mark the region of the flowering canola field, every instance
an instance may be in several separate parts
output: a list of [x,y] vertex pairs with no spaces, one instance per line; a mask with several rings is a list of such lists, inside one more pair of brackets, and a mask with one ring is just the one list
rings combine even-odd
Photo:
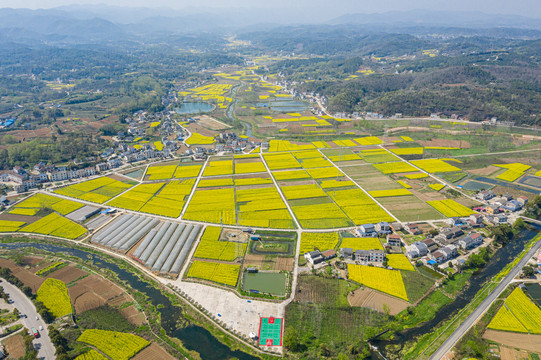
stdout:
[[37,291],[36,299],[44,304],[51,313],[54,316],[58,318],[73,313],[72,308],[67,288],[65,283],[59,280],[51,278],[47,278]]
[[121,332],[93,329],[86,329],[77,341],[88,344],[96,348],[114,360],[128,360],[134,356],[143,349],[150,344],[148,341],[136,335]]
[[349,279],[366,286],[399,298],[408,301],[408,299],[401,272],[400,271],[388,270],[383,268],[359,265],[348,264]]
[[236,264],[216,263],[195,260],[191,265],[188,272],[187,277],[197,278],[231,286],[236,286],[241,266]]
[[488,328],[496,330],[536,334],[541,334],[541,309],[533,302],[529,298],[518,286],[505,301],[504,305],[500,309],[489,324]]

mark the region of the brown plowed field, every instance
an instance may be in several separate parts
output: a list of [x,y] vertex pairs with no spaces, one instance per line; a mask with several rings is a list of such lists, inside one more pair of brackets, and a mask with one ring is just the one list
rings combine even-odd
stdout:
[[505,345],[509,346],[513,348],[517,348],[533,352],[541,353],[541,335],[536,335],[516,333],[507,332],[491,330],[487,329],[483,335],[483,338]]
[[87,274],[84,270],[79,269],[72,265],[69,265],[62,268],[47,275],[47,278],[52,278],[60,280],[67,284],[82,277]]
[[9,268],[13,274],[15,276],[22,282],[23,282],[25,286],[29,286],[34,294],[35,294],[41,285],[44,281],[44,279],[36,275],[32,272],[16,265],[13,261],[5,259],[0,259],[0,267]]
[[282,257],[278,257],[276,263],[275,270],[282,271],[293,271],[294,267],[294,259],[292,258]]
[[91,275],[79,281],[68,289],[69,294],[75,309],[76,313],[81,313],[107,304],[116,298],[124,294],[123,290],[111,282],[95,275]]
[[175,360],[175,358],[167,352],[164,348],[159,345],[155,343],[151,343],[151,344],[141,351],[134,357],[130,360]]
[[467,170],[471,173],[475,175],[483,176],[487,176],[490,175],[499,170],[501,170],[501,168],[494,166],[491,165],[484,168],[475,169],[471,170]]
[[384,313],[383,305],[386,304],[389,308],[391,315],[396,315],[407,308],[410,304],[405,301],[368,288],[363,289],[359,288],[348,295],[348,301],[351,306],[364,307],[370,308]]
[[120,312],[131,324],[138,326],[145,324],[145,319],[142,313],[141,313],[136,309],[134,305],[131,305],[131,306],[121,309]]

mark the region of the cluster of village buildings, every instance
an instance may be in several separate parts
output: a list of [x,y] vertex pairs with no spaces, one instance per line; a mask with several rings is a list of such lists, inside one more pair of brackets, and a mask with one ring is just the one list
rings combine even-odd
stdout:
[[[477,230],[486,225],[497,225],[508,222],[507,213],[517,211],[523,208],[529,200],[525,197],[518,197],[515,201],[511,195],[496,196],[493,191],[483,191],[476,195],[481,200],[490,202],[484,207],[476,208],[480,213],[473,214],[467,217],[446,219],[447,225],[438,229],[437,234],[428,234],[424,240],[416,241],[408,246],[402,237],[407,234],[415,236],[424,234],[421,228],[417,223],[409,223],[403,224],[399,222],[392,223],[382,222],[375,224],[363,224],[353,233],[360,238],[386,238],[385,251],[380,249],[364,249],[340,248],[339,257],[345,261],[364,264],[383,265],[386,259],[386,253],[402,253],[404,248],[405,255],[412,261],[420,260],[425,264],[434,266],[448,262],[467,252],[480,246],[484,243],[484,236]],[[308,263],[314,265],[329,260],[338,256],[333,249],[324,251],[314,250],[303,255]],[[458,259],[459,264],[465,260]]]

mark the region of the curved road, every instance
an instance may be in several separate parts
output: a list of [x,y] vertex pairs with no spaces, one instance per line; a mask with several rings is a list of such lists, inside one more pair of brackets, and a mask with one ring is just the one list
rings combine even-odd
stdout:
[[[40,337],[33,341],[34,346],[38,351],[38,359],[49,360],[55,360],[55,348],[49,337],[47,325],[38,314],[34,305],[28,297],[20,290],[16,286],[11,284],[4,279],[3,278],[0,285],[13,301],[13,305],[19,310],[20,314],[26,315],[26,318],[22,318],[23,325],[29,330],[32,328],[39,330],[40,325],[44,329],[39,331]],[[40,320],[35,320],[37,316]]]
[[500,283],[487,297],[466,319],[439,348],[430,358],[430,360],[441,360],[455,345],[477,321],[489,308],[492,304],[508,286],[511,282],[519,273],[529,260],[541,246],[541,240],[540,238],[510,272]]

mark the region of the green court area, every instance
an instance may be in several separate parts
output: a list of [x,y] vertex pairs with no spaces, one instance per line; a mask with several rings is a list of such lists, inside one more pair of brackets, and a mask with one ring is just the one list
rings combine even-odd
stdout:
[[270,272],[266,272],[250,273],[246,272],[244,274],[242,286],[243,290],[252,292],[263,293],[280,296],[284,296],[286,292],[286,285],[287,275],[284,273]]
[[260,324],[259,335],[259,345],[266,346],[282,346],[283,319],[270,317],[268,318],[261,318]]

